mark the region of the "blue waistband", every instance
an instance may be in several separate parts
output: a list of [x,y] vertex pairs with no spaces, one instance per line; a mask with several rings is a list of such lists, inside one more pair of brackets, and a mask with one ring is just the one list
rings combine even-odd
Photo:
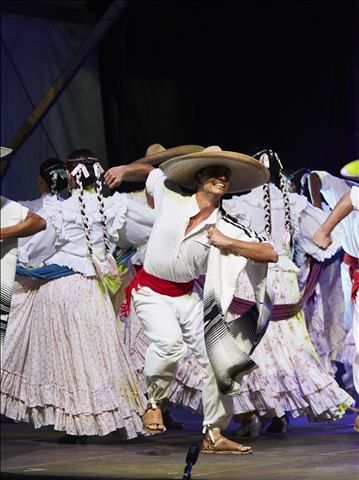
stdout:
[[[68,267],[55,264],[49,264],[41,267],[28,269],[21,266],[17,266],[16,271],[17,275],[45,280],[51,280],[59,278],[64,277],[78,273]],[[130,249],[124,252],[121,249],[116,258],[117,265],[126,265],[129,259],[133,256],[136,251],[135,249]]]
[[45,280],[51,280],[71,275],[76,274],[77,272],[67,267],[54,264],[49,264],[42,267],[29,269],[19,266],[17,266],[16,271],[17,275]]

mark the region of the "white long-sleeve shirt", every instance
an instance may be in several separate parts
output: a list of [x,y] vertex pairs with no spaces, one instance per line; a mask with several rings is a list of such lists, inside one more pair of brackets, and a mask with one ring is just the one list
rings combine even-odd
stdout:
[[177,282],[187,282],[197,278],[206,271],[209,248],[207,233],[209,228],[215,226],[220,215],[218,208],[214,210],[210,216],[194,228],[186,236],[186,230],[190,219],[200,211],[195,195],[186,196],[172,190],[165,186],[166,175],[159,169],[154,169],[149,174],[146,184],[147,192],[154,197],[156,208],[156,219],[148,243],[144,263],[145,271],[162,279]]

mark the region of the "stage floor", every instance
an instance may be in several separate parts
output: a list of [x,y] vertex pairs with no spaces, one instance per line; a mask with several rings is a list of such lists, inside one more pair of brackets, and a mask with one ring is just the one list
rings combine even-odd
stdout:
[[[175,409],[175,417],[186,422],[186,431],[170,431],[154,437],[142,437],[125,443],[114,436],[102,437],[90,437],[87,445],[60,445],[55,442],[61,434],[47,427],[36,431],[28,425],[1,423],[2,438],[1,461],[2,479],[79,479],[154,479],[158,480],[182,479],[187,451],[192,443],[200,443],[200,416],[187,414],[180,409]],[[329,423],[309,423],[304,419],[291,420],[287,435],[278,437],[264,434],[255,439],[242,439],[242,442],[252,446],[254,454],[244,456],[222,455],[200,455],[192,470],[192,479],[210,480],[356,480],[359,476],[359,434],[353,431],[354,414],[347,414],[340,421]],[[232,423],[226,434],[233,439],[236,425]]]

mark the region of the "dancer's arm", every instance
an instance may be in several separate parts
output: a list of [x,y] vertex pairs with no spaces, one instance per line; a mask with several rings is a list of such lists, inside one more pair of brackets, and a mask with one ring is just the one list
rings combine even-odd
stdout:
[[1,240],[5,239],[25,237],[31,236],[41,231],[46,229],[46,221],[39,215],[33,212],[28,211],[26,218],[18,223],[13,225],[0,228],[0,238]]
[[346,217],[353,209],[353,205],[351,197],[351,191],[347,191],[329,215],[323,225],[314,233],[313,240],[320,248],[324,249],[328,248],[332,241],[330,235],[332,231],[338,223]]
[[243,256],[251,260],[258,262],[272,262],[274,263],[278,261],[278,256],[272,245],[267,242],[260,242],[256,243],[239,240],[227,236],[222,233],[216,228],[211,228],[208,233],[208,239],[210,244],[220,249],[235,254],[233,255]]
[[139,181],[137,182],[145,181],[150,171],[154,168],[152,165],[144,163],[133,163],[126,165],[122,165],[108,169],[104,175],[105,183],[112,189],[117,187],[124,181]]
[[310,194],[312,203],[313,205],[314,206],[318,208],[322,208],[321,192],[322,184],[320,176],[316,173],[312,172],[309,177],[308,184]]

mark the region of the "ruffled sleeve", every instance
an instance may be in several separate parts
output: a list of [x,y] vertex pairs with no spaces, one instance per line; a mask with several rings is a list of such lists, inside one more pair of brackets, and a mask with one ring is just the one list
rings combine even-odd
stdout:
[[49,198],[44,201],[43,206],[37,213],[47,221],[47,228],[44,230],[32,236],[25,239],[23,243],[19,244],[18,253],[18,262],[25,266],[39,266],[48,258],[52,256],[60,245],[66,242],[66,235],[63,226],[63,217],[56,204],[56,199]]
[[163,196],[164,188],[164,183],[167,178],[163,171],[159,168],[154,168],[149,174],[146,181],[146,190],[154,199],[155,207],[158,208],[161,206]]
[[291,224],[294,231],[294,236],[297,237],[300,233],[301,229],[300,224],[300,219],[303,211],[311,205],[307,199],[304,195],[299,195],[295,193],[290,193],[289,196],[290,204],[291,220]]
[[114,195],[105,199],[105,204],[107,220],[107,232],[112,242],[118,245],[121,238],[121,232],[123,229],[126,221],[128,208],[128,200],[127,195],[123,193],[115,192]]
[[316,260],[321,261],[330,258],[341,248],[344,237],[344,231],[339,225],[334,229],[331,235],[333,242],[326,250],[320,249],[313,241],[313,236],[317,229],[323,224],[329,213],[321,210],[313,206],[308,202],[306,208],[302,210],[298,221],[299,223],[299,235],[297,239],[300,246],[305,252],[315,258]]
[[150,235],[155,218],[155,210],[148,207],[148,204],[141,204],[133,200],[129,199],[128,202],[127,218],[123,229],[121,230],[119,244],[122,247],[137,247],[146,244]]

